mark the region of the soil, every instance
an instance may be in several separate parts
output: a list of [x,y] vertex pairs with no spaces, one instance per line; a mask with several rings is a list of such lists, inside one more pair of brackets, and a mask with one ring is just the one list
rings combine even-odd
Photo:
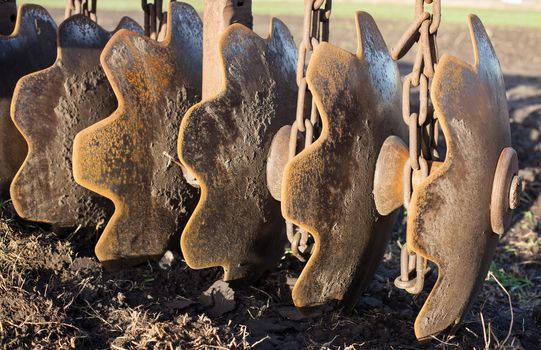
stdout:
[[[345,314],[329,307],[310,317],[302,317],[292,305],[291,289],[304,265],[287,253],[277,266],[254,284],[229,286],[218,283],[223,274],[220,269],[190,270],[177,251],[167,255],[168,259],[114,272],[104,270],[94,256],[93,247],[100,233],[85,231],[57,233],[47,227],[25,222],[17,218],[9,201],[0,206],[0,346],[7,348],[99,348],[126,349],[132,348],[285,349],[311,348],[378,349],[541,349],[541,196],[541,46],[541,31],[517,29],[489,28],[505,74],[514,146],[521,162],[521,174],[526,181],[526,189],[509,231],[502,239],[486,282],[461,326],[453,333],[448,332],[421,343],[416,341],[413,332],[413,322],[436,278],[435,273],[430,277],[423,293],[415,297],[395,288],[392,282],[399,272],[399,242],[404,241],[404,218],[397,223],[383,260],[368,289],[362,295],[351,313]],[[443,27],[439,36],[440,50],[456,54],[471,61],[471,48],[465,19],[463,27]],[[334,20],[331,41],[351,51],[355,48],[353,21]],[[387,43],[395,43],[407,23],[380,22]],[[298,18],[285,18],[286,22],[298,40],[302,20]],[[255,17],[257,33],[266,33],[268,22],[267,17]],[[119,14],[100,12],[100,20],[107,26],[119,18]],[[402,68],[405,72],[410,69],[408,56]],[[57,19],[63,14],[53,12]]]

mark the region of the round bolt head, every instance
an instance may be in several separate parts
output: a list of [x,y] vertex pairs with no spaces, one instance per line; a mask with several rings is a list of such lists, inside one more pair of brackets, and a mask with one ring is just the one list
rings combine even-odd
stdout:
[[509,194],[509,209],[514,210],[518,207],[522,193],[523,181],[521,177],[517,175],[512,178]]

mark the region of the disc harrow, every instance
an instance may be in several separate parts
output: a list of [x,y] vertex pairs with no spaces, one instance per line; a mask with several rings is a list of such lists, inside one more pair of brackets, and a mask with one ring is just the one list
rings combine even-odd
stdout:
[[[12,179],[24,160],[27,152],[27,146],[22,136],[16,129],[10,118],[10,106],[16,84],[20,78],[30,73],[46,68],[53,64],[56,57],[56,24],[47,11],[42,7],[35,5],[24,4],[19,7],[17,15],[15,29],[8,35],[0,35],[0,196],[4,198],[8,196],[9,188]],[[11,18],[0,17],[1,23],[11,22]],[[3,4],[2,9],[7,5]]]
[[[203,24],[192,6],[171,0],[167,13],[162,11],[163,1],[142,1],[144,29],[126,17],[112,33],[97,25],[96,1],[69,0],[65,20],[58,29],[44,8],[33,5],[22,5],[14,22],[15,1],[0,2],[0,192],[11,183],[11,198],[18,214],[25,219],[63,227],[96,226],[100,220],[108,221],[94,251],[105,267],[114,269],[161,257],[181,231],[180,248],[188,266],[195,269],[223,267],[225,281],[253,282],[280,262],[289,239],[291,254],[306,263],[291,292],[294,305],[304,314],[331,303],[350,310],[363,290],[367,289],[388,245],[390,234],[402,206],[407,209],[407,226],[395,286],[415,295],[424,291],[427,273],[437,271],[437,280],[415,321],[416,338],[426,339],[459,325],[480,289],[494,255],[498,239],[508,229],[522,191],[517,154],[511,146],[509,117],[502,71],[494,49],[479,17],[468,17],[475,64],[471,65],[446,53],[440,60],[436,40],[442,18],[441,0],[414,0],[415,18],[393,50],[389,50],[373,18],[366,12],[356,12],[357,53],[351,53],[328,42],[332,0],[305,0],[302,38],[298,51],[288,28],[279,19],[271,19],[269,37],[265,39],[252,32],[252,1],[227,0],[205,1]],[[397,64],[413,47],[417,47],[411,73],[401,79]],[[418,90],[419,103],[411,102]]]
[[85,15],[74,15],[65,20],[58,28],[58,54],[56,62],[49,68],[26,76],[19,80],[13,98],[12,119],[28,144],[28,155],[12,181],[10,190],[13,203],[18,215],[28,220],[49,223],[61,227],[86,227],[99,225],[107,220],[112,212],[110,202],[77,184],[73,179],[72,168],[73,139],[78,132],[110,115],[116,109],[117,101],[98,60],[102,50],[116,30],[126,29],[142,34],[142,28],[132,20],[126,17],[122,19],[114,32],[107,32]]
[[[374,193],[379,212],[383,215],[407,203],[410,195],[404,189],[413,186],[407,224],[407,245],[404,249],[402,276],[394,283],[414,294],[421,293],[428,259],[438,266],[438,278],[415,322],[415,333],[418,339],[428,338],[450,327],[458,325],[469,309],[489,269],[500,234],[509,227],[511,210],[517,206],[509,201],[519,195],[520,183],[516,153],[511,147],[509,119],[503,78],[499,63],[486,31],[478,17],[470,15],[469,24],[475,62],[474,67],[454,56],[444,55],[434,70],[430,92],[434,115],[443,132],[446,148],[445,158],[441,159],[433,153],[429,162],[419,156],[419,169],[409,175],[412,150],[394,136],[387,139],[378,159]],[[417,113],[408,120],[415,123],[413,128],[419,128]],[[416,272],[415,277],[408,281],[408,274]],[[386,188],[396,189],[389,192]]]
[[304,308],[322,305],[334,299],[343,301],[348,306],[354,306],[361,289],[367,287],[384,253],[397,212],[384,217],[377,213],[372,195],[373,177],[378,152],[385,139],[390,135],[405,135],[405,128],[401,125],[400,112],[401,85],[399,72],[373,19],[366,13],[360,12],[355,15],[358,49],[355,55],[324,42],[319,44],[312,55],[307,72],[307,83],[320,113],[322,124],[321,134],[317,140],[288,163],[284,173],[282,193],[282,210],[285,218],[311,234],[315,240],[315,249],[303,270],[293,290],[293,301],[297,307]]
[[196,190],[187,183],[178,164],[174,159],[180,122],[186,110],[200,99],[201,93],[202,26],[199,17],[193,8],[187,4],[172,2],[169,7],[167,32],[164,42],[159,42],[127,30],[119,30],[107,44],[101,56],[102,66],[118,100],[118,108],[112,115],[78,133],[74,140],[73,163],[73,172],[76,183],[114,201],[115,211],[96,246],[96,256],[111,269],[124,264],[132,264],[163,255],[171,237],[185,224],[193,209],[196,199]]
[[273,199],[267,188],[266,177],[266,162],[273,136],[294,112],[296,94],[295,75],[296,49],[291,34],[281,21],[272,19],[269,39],[263,39],[244,26],[236,24],[226,29],[220,41],[221,62],[223,78],[222,92],[192,107],[185,116],[181,124],[178,147],[180,160],[199,182],[201,187],[201,198],[181,237],[182,250],[188,265],[194,268],[223,266],[225,280],[253,279],[277,263],[283,254],[285,240],[279,202]]
[[[496,56],[484,27],[476,16],[470,18],[470,30],[475,56],[474,67],[457,58],[447,55],[443,56],[435,72],[432,88],[432,100],[446,140],[447,154],[442,164],[433,171],[427,179],[419,184],[413,194],[408,217],[408,245],[411,250],[438,265],[438,280],[415,321],[415,331],[418,338],[426,338],[460,322],[483,281],[488,271],[499,238],[491,226],[491,198],[496,169],[501,152],[509,148],[511,142],[510,137],[509,119],[503,79]],[[460,227],[456,226],[457,221],[461,223]],[[507,192],[509,199],[509,186]]]

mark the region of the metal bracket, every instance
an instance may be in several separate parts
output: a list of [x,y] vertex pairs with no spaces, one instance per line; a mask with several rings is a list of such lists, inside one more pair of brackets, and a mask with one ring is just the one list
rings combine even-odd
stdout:
[[294,116],[296,94],[295,73],[296,51],[293,39],[286,26],[279,20],[273,19],[271,23],[271,33],[268,39],[261,38],[245,26],[235,24],[226,29],[220,41],[220,66],[223,82],[219,93],[192,107],[182,121],[179,139],[179,156],[182,163],[197,179],[201,186],[201,198],[181,237],[182,250],[187,263],[191,268],[223,267],[225,271],[224,280],[251,279],[259,277],[263,271],[275,265],[283,254],[285,241],[279,202],[273,199],[267,188],[265,167],[273,135]]
[[12,109],[12,120],[27,142],[29,151],[23,164],[12,181],[10,190],[13,203],[18,214],[24,219],[48,223],[63,227],[73,227],[79,225],[85,227],[96,226],[99,222],[108,220],[112,211],[108,201],[80,186],[73,181],[72,167],[73,139],[77,132],[107,117],[115,110],[117,103],[116,99],[99,62],[100,53],[113,33],[123,28],[142,34],[142,29],[136,22],[128,18],[124,17],[114,32],[108,32],[84,15],[74,15],[63,22],[59,27],[58,36],[59,43],[57,60],[52,67],[26,76],[20,79],[14,93]]
[[307,72],[307,81],[321,115],[323,127],[320,137],[310,146],[292,159],[286,166],[281,194],[283,216],[314,236],[316,244],[315,250],[304,268],[293,290],[293,301],[301,310],[327,303],[332,300],[340,300],[347,306],[353,306],[361,289],[367,286],[384,253],[396,215],[381,216],[377,213],[372,195],[372,188],[377,154],[387,136],[394,134],[403,137],[407,134],[401,118],[401,85],[398,67],[391,57],[375,22],[369,14],[359,11],[356,15],[356,22],[358,51],[356,55],[326,43],[320,43],[312,56]]
[[56,56],[56,42],[57,28],[54,21],[46,10],[39,6],[23,4],[19,9],[17,17],[17,25],[15,31],[8,36],[0,35],[0,80],[0,197],[6,197],[13,177],[23,162],[27,153],[27,147],[23,138],[16,129],[10,117],[10,107],[13,94],[17,81],[23,76],[50,66],[54,63]]
[[202,24],[195,10],[189,5],[172,1],[169,6],[166,38],[162,43],[123,29],[115,34],[107,44],[101,56],[101,63],[118,100],[118,108],[111,116],[79,132],[75,138],[73,158],[73,174],[77,183],[112,200],[115,206],[115,212],[104,231],[96,247],[97,258],[108,266],[115,267],[120,264],[131,264],[162,255],[170,239],[186,222],[195,204],[196,192],[184,179],[181,168],[165,155],[174,155],[180,121],[186,110],[201,98]]

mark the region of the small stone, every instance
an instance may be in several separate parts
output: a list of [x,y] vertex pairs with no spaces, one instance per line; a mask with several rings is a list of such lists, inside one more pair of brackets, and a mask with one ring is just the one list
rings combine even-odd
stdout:
[[222,280],[218,280],[208,289],[199,297],[199,302],[204,306],[209,307],[208,311],[209,315],[216,317],[221,316],[226,313],[234,310],[236,306],[235,298],[235,294],[234,290],[230,287],[228,283]]
[[171,251],[167,250],[159,262],[159,267],[164,270],[169,270],[171,267],[175,259],[174,255]]

